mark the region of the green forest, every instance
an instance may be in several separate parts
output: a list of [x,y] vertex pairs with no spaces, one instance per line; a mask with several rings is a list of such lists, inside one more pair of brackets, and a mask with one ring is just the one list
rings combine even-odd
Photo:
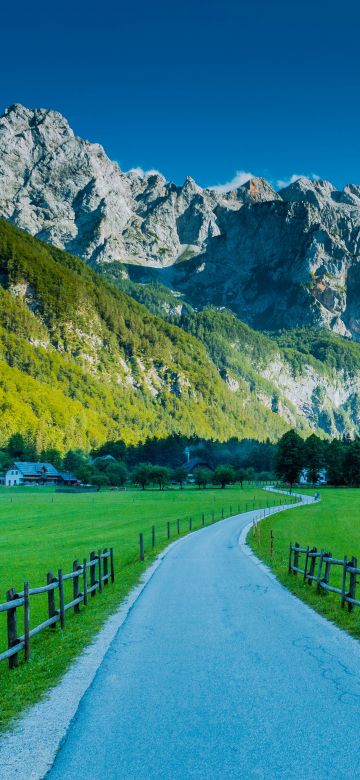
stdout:
[[0,402],[0,447],[5,446],[11,434],[20,433],[34,442],[37,454],[47,447],[56,447],[62,454],[75,447],[90,451],[109,439],[120,438],[130,445],[154,436],[160,438],[175,433],[212,439],[226,440],[232,436],[264,439],[269,435],[275,439],[288,427],[284,421],[261,404],[245,385],[241,392],[231,393],[205,348],[196,338],[151,313],[142,305],[104,281],[81,261],[28,235],[4,221],[0,221]]

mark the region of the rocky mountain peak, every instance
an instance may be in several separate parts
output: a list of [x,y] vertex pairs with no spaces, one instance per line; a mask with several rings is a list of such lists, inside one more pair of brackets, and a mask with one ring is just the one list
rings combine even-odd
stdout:
[[304,201],[321,208],[326,202],[337,202],[338,200],[336,188],[328,181],[320,179],[310,179],[306,177],[300,177],[278,192],[285,201]]
[[17,102],[7,107],[2,118],[8,122],[8,126],[17,133],[21,132],[30,133],[41,128],[41,131],[50,137],[58,133],[72,137],[75,136],[67,120],[61,113],[48,109],[30,109]]
[[271,184],[261,177],[252,177],[237,190],[240,196],[247,192],[251,200],[260,202],[279,199],[279,195],[274,189]]
[[184,182],[183,189],[189,191],[196,191],[194,192],[202,191],[202,189],[191,176],[187,176]]
[[330,182],[301,177],[278,192],[262,177],[253,177],[235,191],[227,192],[202,188],[189,176],[181,187],[167,181],[156,171],[123,171],[108,158],[102,146],[77,137],[61,114],[47,109],[30,109],[14,103],[0,119],[0,215],[36,236],[79,256],[92,265],[119,261],[129,265],[129,275],[136,264],[138,277],[144,273],[181,292],[198,307],[209,303],[230,308],[248,323],[258,328],[273,329],[310,323],[326,325],[337,332],[360,339],[360,318],[358,262],[360,258],[360,186],[350,183],[340,192]]

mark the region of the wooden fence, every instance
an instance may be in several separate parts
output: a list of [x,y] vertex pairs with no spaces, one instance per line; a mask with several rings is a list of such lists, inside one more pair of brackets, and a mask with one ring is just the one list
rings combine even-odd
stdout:
[[[315,581],[318,592],[325,592],[329,591],[339,595],[342,608],[346,603],[349,612],[353,611],[355,605],[360,606],[360,600],[356,598],[357,576],[360,575],[360,568],[357,567],[357,559],[354,555],[350,558],[339,559],[333,558],[331,552],[322,550],[319,552],[315,546],[311,549],[301,547],[297,542],[293,546],[290,542],[289,557],[289,574],[292,573],[297,576],[299,574],[303,575],[303,579],[311,586]],[[341,572],[341,587],[336,587],[330,583],[331,574],[336,568],[340,568]],[[300,559],[303,564],[303,569],[300,565]]]
[[[50,571],[47,575],[47,584],[36,588],[30,588],[28,581],[24,582],[24,590],[18,593],[13,587],[7,591],[7,601],[0,605],[0,612],[6,613],[7,621],[7,629],[8,649],[0,654],[0,661],[8,659],[10,669],[18,666],[18,653],[23,650],[26,663],[30,660],[30,640],[34,636],[47,628],[56,629],[57,622],[64,630],[66,610],[73,609],[75,613],[80,613],[80,603],[87,607],[89,595],[93,599],[97,590],[101,592],[104,586],[108,585],[109,581],[114,582],[114,563],[113,548],[90,552],[90,560],[84,559],[81,565],[77,559],[73,563],[73,571],[65,575],[59,568],[57,577]],[[33,628],[30,627],[30,603],[32,598],[47,593],[48,611],[48,619]],[[65,584],[67,580],[72,580],[72,600],[65,604]],[[18,608],[23,608],[23,634],[18,635],[17,612]],[[56,594],[58,594],[58,609],[56,605]],[[83,586],[80,592],[80,582]]]
[[[253,501],[248,501],[241,507],[239,503],[236,505],[229,505],[229,514],[224,506],[218,510],[218,516],[217,518],[214,510],[207,516],[202,511],[197,523],[194,515],[183,519],[177,518],[174,522],[167,521],[165,528],[165,536],[166,540],[170,540],[172,535],[179,536],[213,523],[218,520],[233,516],[235,514],[245,513],[259,509],[259,517],[252,522],[256,524],[256,528],[260,528],[258,521],[270,514],[272,507],[296,502],[299,499],[290,497],[287,501],[280,499],[268,499],[263,502],[256,501],[255,496]],[[139,559],[144,562],[146,553],[145,544],[145,535],[142,531],[139,535]],[[151,549],[156,547],[157,530],[154,524],[151,528]],[[258,507],[258,503],[264,504],[264,506]],[[164,527],[161,528],[160,533],[164,531]]]

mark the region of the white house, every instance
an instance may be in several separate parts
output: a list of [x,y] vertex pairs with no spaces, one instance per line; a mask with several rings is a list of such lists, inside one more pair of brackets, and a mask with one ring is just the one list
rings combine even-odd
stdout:
[[51,463],[27,462],[14,462],[5,475],[5,485],[9,486],[24,485],[41,485],[74,484],[78,481],[72,474],[65,472],[59,472]]
[[23,475],[14,463],[6,472],[4,481],[6,486],[20,485],[23,484]]
[[[328,479],[327,468],[323,468],[319,470],[319,477],[316,484],[320,485],[323,484],[327,484]],[[305,467],[300,474],[299,480],[299,484],[304,485],[310,484],[309,478],[308,473],[309,475],[309,470]]]

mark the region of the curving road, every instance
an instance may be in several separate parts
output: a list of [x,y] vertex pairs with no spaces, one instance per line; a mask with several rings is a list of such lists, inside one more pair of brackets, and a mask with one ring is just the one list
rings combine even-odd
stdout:
[[360,644],[317,615],[283,588],[239,543],[239,534],[252,518],[253,512],[228,519],[187,537],[173,546],[158,568],[119,631],[79,709],[48,778],[52,780],[161,780],[225,780],[232,778],[302,778],[318,780],[348,778],[359,769],[360,713]]

